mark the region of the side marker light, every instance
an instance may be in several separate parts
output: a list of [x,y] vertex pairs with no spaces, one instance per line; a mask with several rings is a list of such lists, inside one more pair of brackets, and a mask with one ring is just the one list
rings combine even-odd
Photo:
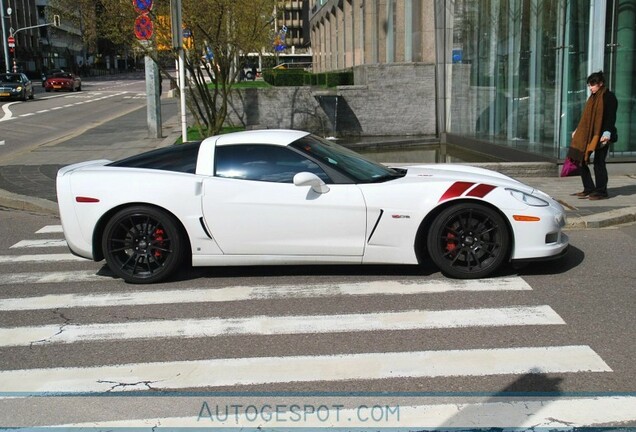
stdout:
[[539,217],[522,215],[513,215],[513,219],[516,221],[525,222],[534,222],[542,220]]
[[96,203],[100,201],[99,199],[90,197],[78,196],[74,199],[79,203]]

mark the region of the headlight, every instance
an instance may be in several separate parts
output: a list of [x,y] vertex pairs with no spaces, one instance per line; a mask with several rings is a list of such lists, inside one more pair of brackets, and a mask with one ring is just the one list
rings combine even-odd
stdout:
[[513,189],[506,189],[513,197],[527,205],[532,206],[540,207],[549,206],[549,203],[546,201],[533,195],[528,194],[524,192]]
[[17,92],[23,91],[22,90],[22,86],[17,86],[15,90]]

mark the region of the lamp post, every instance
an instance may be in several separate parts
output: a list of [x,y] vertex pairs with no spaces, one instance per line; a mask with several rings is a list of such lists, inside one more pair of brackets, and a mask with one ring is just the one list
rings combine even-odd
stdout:
[[9,56],[7,42],[5,26],[5,15],[4,0],[0,0],[0,16],[2,36],[3,49],[5,65],[5,72],[9,73]]

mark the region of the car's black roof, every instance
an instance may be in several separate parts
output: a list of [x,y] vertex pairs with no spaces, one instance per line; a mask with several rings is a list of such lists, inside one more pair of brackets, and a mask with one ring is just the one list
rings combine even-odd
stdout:
[[195,173],[199,147],[202,142],[194,142],[184,144],[171,146],[154,150],[113,162],[107,165],[117,167],[142,168],[181,172],[188,173]]

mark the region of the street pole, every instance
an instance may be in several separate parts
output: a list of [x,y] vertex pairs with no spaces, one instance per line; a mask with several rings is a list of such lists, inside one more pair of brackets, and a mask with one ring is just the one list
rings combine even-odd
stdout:
[[159,92],[159,73],[157,65],[150,55],[145,55],[145,76],[147,99],[147,121],[150,138],[162,138],[162,127],[161,104]]
[[5,65],[5,72],[9,73],[9,59],[7,41],[6,37],[5,22],[5,13],[4,0],[0,0],[0,18],[2,30],[2,40],[3,46],[2,44],[3,49]]
[[186,106],[185,61],[185,54],[183,46],[183,33],[181,7],[181,0],[170,0],[171,12],[171,22],[173,47],[178,53],[178,83],[180,102],[181,125],[182,133],[182,142],[187,142],[187,129]]

